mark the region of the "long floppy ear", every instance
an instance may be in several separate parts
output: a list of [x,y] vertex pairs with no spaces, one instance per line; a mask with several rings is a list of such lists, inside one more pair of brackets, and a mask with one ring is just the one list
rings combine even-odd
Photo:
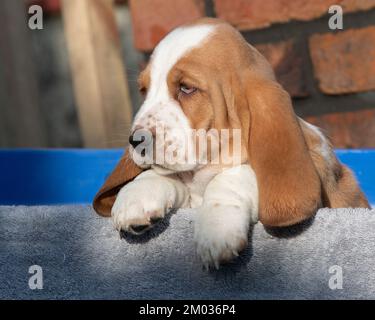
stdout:
[[279,84],[272,80],[260,79],[247,79],[246,85],[248,105],[251,119],[249,134],[248,147],[249,160],[256,174],[259,192],[259,219],[265,226],[285,226],[292,225],[305,220],[315,214],[317,210],[321,205],[321,182],[308,151],[307,145],[293,109],[289,95]]
[[120,189],[127,183],[133,180],[136,176],[140,174],[143,170],[136,165],[129,155],[129,151],[127,150],[118,163],[115,168],[110,175],[106,180],[96,195],[93,201],[93,207],[96,212],[100,215],[105,216],[111,216],[111,210],[117,195]]

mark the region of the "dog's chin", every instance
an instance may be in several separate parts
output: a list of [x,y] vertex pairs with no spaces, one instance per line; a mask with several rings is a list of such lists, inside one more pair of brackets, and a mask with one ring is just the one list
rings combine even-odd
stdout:
[[156,164],[152,165],[151,164],[151,168],[157,173],[161,175],[169,175],[175,173],[176,173],[176,171]]
[[141,161],[136,157],[131,157],[135,164],[139,167],[144,170],[150,169],[151,168],[155,170],[158,174],[162,175],[166,175],[181,172],[192,171],[197,169],[198,165],[196,164],[178,164],[172,163],[174,164],[165,163],[161,164],[155,163],[151,163],[151,161]]
[[156,172],[161,175],[167,175],[175,173],[183,172],[192,171],[196,170],[198,166],[195,164],[167,164],[167,163],[162,165],[158,164],[152,164],[151,167]]

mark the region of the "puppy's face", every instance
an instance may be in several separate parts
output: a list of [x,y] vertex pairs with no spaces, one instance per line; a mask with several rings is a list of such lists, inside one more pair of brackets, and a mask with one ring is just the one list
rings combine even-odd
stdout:
[[207,95],[204,89],[204,83],[201,72],[188,63],[184,63],[183,60],[188,61],[191,56],[191,51],[203,43],[213,31],[213,26],[207,25],[199,25],[193,27],[179,28],[171,33],[156,47],[148,65],[139,78],[139,87],[145,98],[144,102],[136,116],[133,125],[132,139],[142,143],[138,144],[133,142],[131,147],[133,158],[137,164],[144,168],[152,165],[160,170],[162,168],[177,171],[192,170],[197,166],[194,133],[193,128],[207,128],[211,112]]
[[227,99],[233,100],[236,93],[232,87],[239,84],[232,75],[239,69],[241,62],[240,54],[245,55],[250,48],[238,33],[229,26],[208,20],[196,24],[176,29],[160,42],[153,53],[149,63],[139,78],[139,87],[145,98],[144,102],[136,116],[133,124],[130,150],[134,161],[142,168],[168,169],[167,172],[193,170],[208,163],[223,164],[239,164],[246,160],[246,150],[242,150],[241,122],[229,115],[227,109]]

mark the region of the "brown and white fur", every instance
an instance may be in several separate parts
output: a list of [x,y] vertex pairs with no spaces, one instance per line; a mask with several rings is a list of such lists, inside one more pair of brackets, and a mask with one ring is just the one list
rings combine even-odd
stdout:
[[[236,166],[217,164],[153,164],[137,167],[132,160],[134,149],[131,145],[125,156],[95,200],[94,207],[101,215],[112,215],[116,229],[138,234],[153,226],[155,220],[162,219],[170,208],[192,207],[197,209],[194,228],[194,236],[198,254],[205,266],[216,266],[231,259],[247,246],[249,226],[259,220],[266,226],[286,226],[298,223],[312,216],[322,207],[369,207],[367,200],[361,191],[351,171],[337,160],[330,143],[318,128],[297,117],[293,110],[290,97],[276,81],[274,74],[268,62],[257,50],[246,42],[238,31],[220,20],[205,18],[194,23],[177,28],[164,38],[155,49],[148,65],[139,77],[140,90],[145,93],[145,100],[134,120],[133,130],[142,129],[153,131],[161,125],[167,128],[166,136],[176,148],[182,148],[182,139],[195,139],[187,133],[192,129],[241,129],[241,163]],[[178,134],[172,135],[173,129],[178,129]]]

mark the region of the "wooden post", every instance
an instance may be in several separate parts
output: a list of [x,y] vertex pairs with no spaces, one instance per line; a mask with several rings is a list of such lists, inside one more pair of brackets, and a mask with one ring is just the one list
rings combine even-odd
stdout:
[[0,3],[0,19],[1,23],[0,34],[0,147],[47,147],[46,131],[41,111],[39,107],[37,77],[35,71],[36,68],[30,41],[30,32],[38,32],[38,30],[28,30],[27,10],[24,1],[2,0]]
[[128,89],[127,81],[121,54],[119,35],[115,19],[112,0],[62,0],[63,8],[64,26],[67,42],[78,112],[82,135],[86,147],[122,147],[127,143],[132,117],[132,112]]

